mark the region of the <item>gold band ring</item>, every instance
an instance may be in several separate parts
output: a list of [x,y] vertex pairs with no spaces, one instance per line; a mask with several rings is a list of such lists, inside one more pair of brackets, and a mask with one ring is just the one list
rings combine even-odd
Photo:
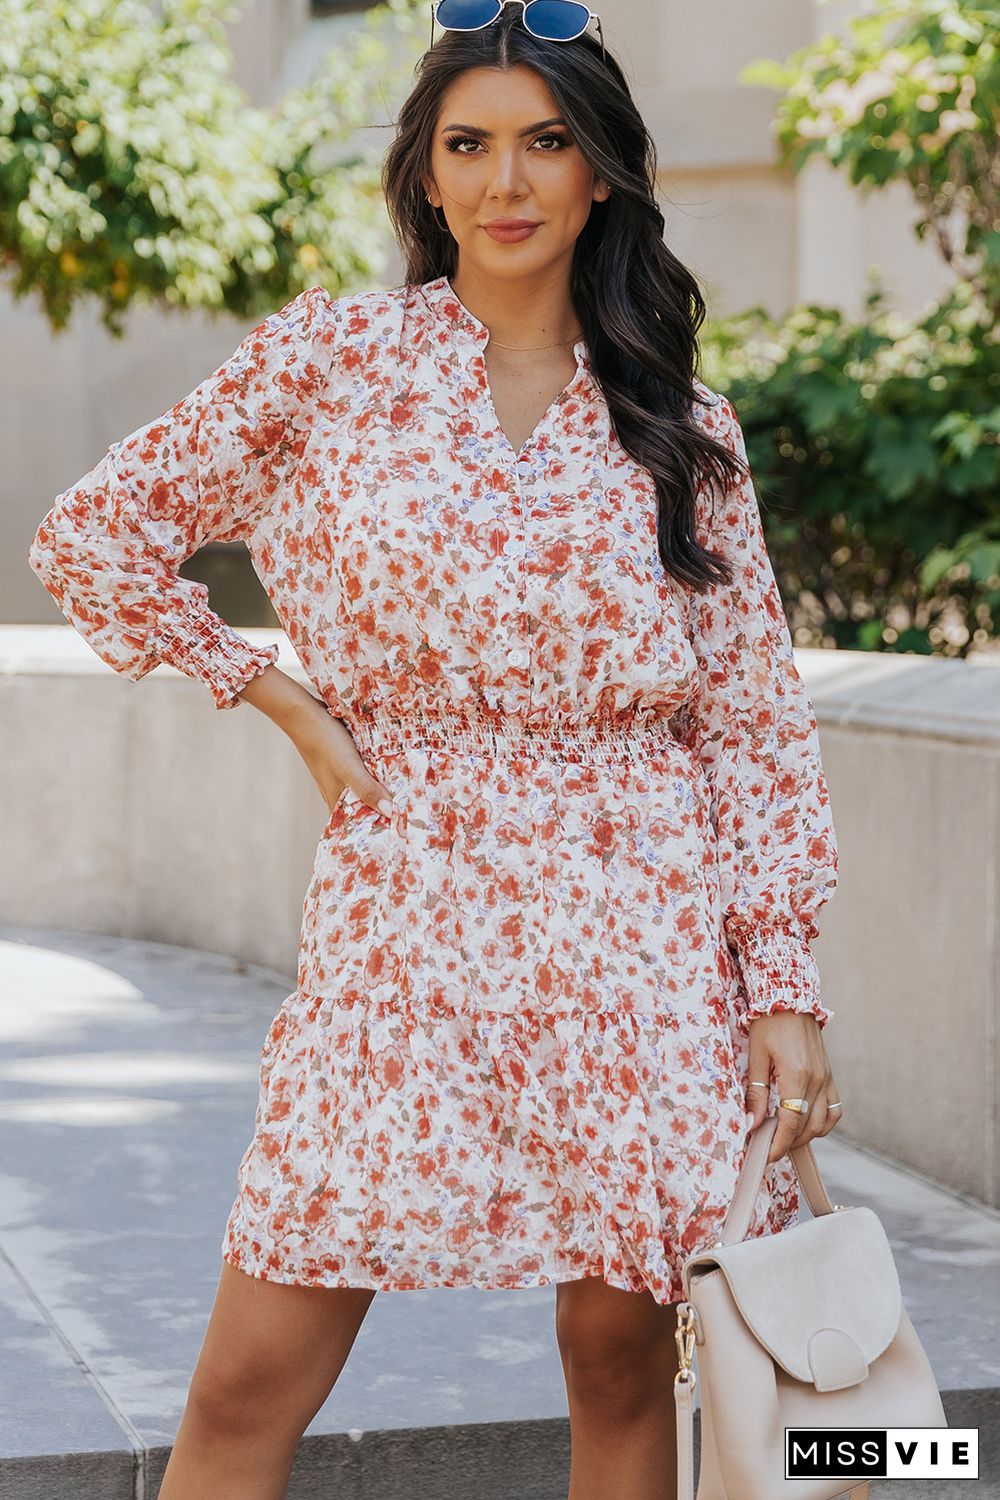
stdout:
[[780,1099],[780,1106],[794,1110],[800,1113],[808,1113],[811,1107],[810,1102],[806,1099],[800,1098]]

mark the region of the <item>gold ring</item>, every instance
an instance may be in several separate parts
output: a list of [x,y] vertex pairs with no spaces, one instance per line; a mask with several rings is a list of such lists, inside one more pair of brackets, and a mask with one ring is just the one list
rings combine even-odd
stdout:
[[780,1099],[780,1106],[794,1110],[800,1113],[807,1113],[810,1109],[810,1103],[807,1099],[801,1098]]

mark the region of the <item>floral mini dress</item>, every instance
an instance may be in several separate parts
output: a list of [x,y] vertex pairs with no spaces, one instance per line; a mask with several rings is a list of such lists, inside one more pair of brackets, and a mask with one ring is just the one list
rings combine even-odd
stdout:
[[[32,539],[28,560],[71,623],[110,666],[136,681],[163,661],[204,682],[221,709],[277,657],[277,646],[255,647],[210,609],[206,587],[178,569],[207,540],[242,540],[316,694],[348,728],[369,769],[393,794],[388,819],[346,789],[320,833],[303,905],[296,985],[275,1014],[262,1045],[256,1116],[220,1247],[225,1260],[253,1276],[284,1283],[397,1290],[431,1286],[528,1287],[592,1275],[663,1302],[680,1300],[683,1259],[717,1238],[745,1155],[748,1021],[776,1009],[807,1011],[827,1023],[811,942],[837,877],[837,848],[812,706],[797,671],[751,478],[698,493],[698,538],[733,564],[733,583],[695,592],[666,575],[657,554],[655,484],[619,443],[584,339],[574,346],[576,371],[517,452],[496,419],[484,357],[489,331],[441,278],[340,297],[313,286],[254,328],[224,365],[170,410],[113,445],[94,469],[57,497]],[[750,1235],[779,1231],[799,1212],[797,1182],[787,1156],[767,1168]],[[732,404],[700,383],[692,418],[745,459],[743,436]]]

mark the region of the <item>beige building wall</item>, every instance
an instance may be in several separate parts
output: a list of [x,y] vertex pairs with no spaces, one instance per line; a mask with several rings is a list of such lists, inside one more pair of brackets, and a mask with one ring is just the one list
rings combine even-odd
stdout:
[[[911,209],[905,192],[863,200],[820,164],[797,180],[775,169],[771,124],[775,94],[738,83],[741,67],[757,56],[783,57],[838,21],[847,9],[810,0],[775,0],[753,8],[731,0],[707,7],[695,0],[620,0],[609,12],[604,37],[622,64],[658,147],[661,198],[670,246],[700,279],[712,313],[720,315],[760,303],[778,315],[802,299],[833,302],[855,311],[863,302],[867,267],[879,263],[896,292],[897,305],[914,309],[943,289],[946,279],[931,250],[916,244],[910,232]],[[26,552],[33,530],[56,494],[93,466],[109,446],[187,393],[234,349],[246,328],[232,319],[134,310],[125,340],[111,339],[91,310],[82,309],[65,332],[54,335],[32,300],[0,295],[0,340],[6,356],[0,367],[0,621],[42,623],[62,619],[26,564]],[[322,54],[358,21],[353,15],[312,18],[309,0],[249,0],[238,21],[229,23],[238,75],[255,103],[267,105],[310,75]],[[400,261],[393,255],[386,285],[401,279]]]

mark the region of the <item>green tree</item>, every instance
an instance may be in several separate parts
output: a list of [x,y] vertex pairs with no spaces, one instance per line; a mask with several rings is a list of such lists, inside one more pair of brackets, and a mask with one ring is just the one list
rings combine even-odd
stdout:
[[818,154],[846,173],[852,183],[871,190],[901,179],[910,185],[918,210],[916,233],[931,238],[958,277],[970,281],[997,306],[1000,301],[1000,4],[959,4],[956,0],[881,0],[872,10],[848,21],[846,38],[830,34],[792,55],[785,64],[760,59],[744,70],[742,80],[783,90],[774,124],[782,161],[797,170]]
[[123,333],[123,311],[134,301],[228,310],[242,317],[262,315],[309,284],[322,281],[335,295],[343,286],[367,281],[384,267],[391,233],[379,187],[377,159],[353,144],[368,120],[369,100],[394,90],[419,43],[411,0],[395,0],[366,14],[364,23],[324,56],[314,81],[286,97],[274,111],[254,108],[231,77],[232,56],[223,24],[240,10],[233,0],[163,0],[157,7],[140,0],[0,0],[0,271],[16,297],[37,293],[54,328],[63,327],[82,298],[96,299],[110,332]]
[[774,125],[780,164],[798,171],[820,154],[867,192],[901,180],[910,184],[916,206],[915,231],[936,246],[956,275],[951,294],[915,319],[890,311],[881,285],[874,286],[860,319],[834,308],[800,307],[778,320],[757,308],[713,326],[705,341],[706,371],[739,407],[783,594],[799,642],[962,656],[995,638],[1000,620],[1000,346],[995,315],[1000,297],[1000,61],[997,5],[958,6],[953,0],[877,0],[868,12],[847,22],[846,36],[826,35],[781,63],[759,59],[742,72],[743,81],[781,89]]

